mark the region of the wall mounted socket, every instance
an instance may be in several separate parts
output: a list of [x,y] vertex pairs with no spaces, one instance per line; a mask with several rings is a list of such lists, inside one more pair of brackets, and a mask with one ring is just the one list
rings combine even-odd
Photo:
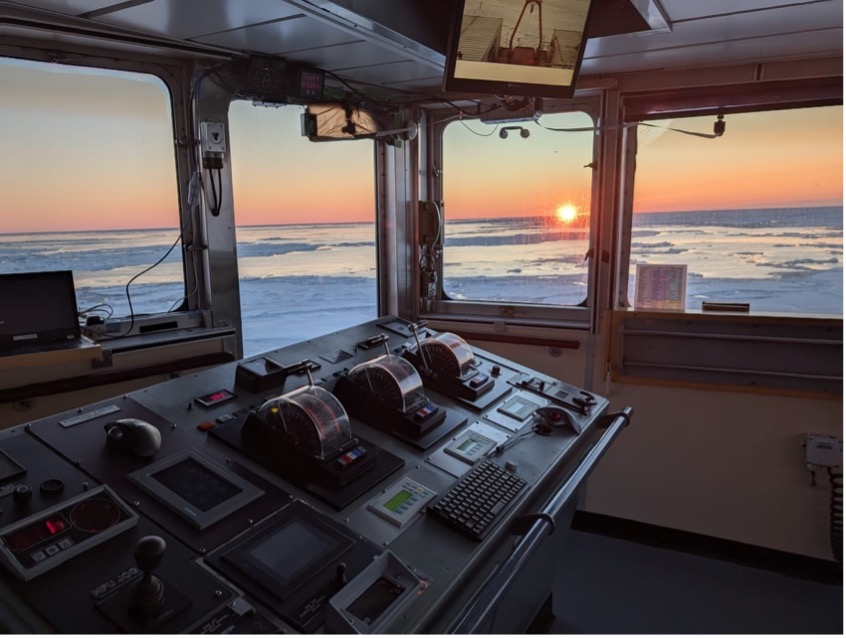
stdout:
[[842,440],[835,437],[823,435],[807,434],[805,443],[806,451],[806,463],[810,465],[834,467],[842,465],[843,451]]
[[200,131],[201,149],[204,154],[209,153],[226,153],[225,129],[223,122],[204,121],[200,123]]

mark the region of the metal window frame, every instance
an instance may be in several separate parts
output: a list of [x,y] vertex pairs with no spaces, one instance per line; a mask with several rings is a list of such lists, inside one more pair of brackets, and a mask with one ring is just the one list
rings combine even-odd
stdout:
[[[509,331],[516,334],[523,328],[548,327],[595,331],[599,321],[594,309],[600,296],[597,292],[598,274],[597,264],[602,257],[604,243],[600,238],[600,210],[602,199],[598,194],[604,181],[603,146],[604,135],[596,134],[594,142],[590,210],[588,283],[586,298],[579,306],[560,306],[513,302],[497,302],[478,300],[458,300],[443,298],[435,300],[430,311],[424,312],[415,304],[416,316],[437,321],[463,322],[492,325],[497,332]],[[443,163],[443,134],[445,127],[455,119],[456,111],[448,109],[426,109],[428,124],[425,128],[425,147],[421,152],[421,174],[425,175],[421,190],[429,200],[443,201],[443,184],[441,167]],[[599,130],[607,120],[601,91],[587,96],[580,96],[570,101],[557,101],[548,105],[543,112],[554,113],[581,111],[590,116]],[[419,280],[419,259],[414,258],[415,280]],[[474,117],[463,114],[462,119],[466,120]],[[439,280],[443,280],[442,263]]]

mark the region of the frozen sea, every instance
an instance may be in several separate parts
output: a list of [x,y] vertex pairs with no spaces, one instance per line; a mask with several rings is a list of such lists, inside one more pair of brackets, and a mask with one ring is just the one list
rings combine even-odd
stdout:
[[[700,308],[703,300],[749,302],[753,311],[842,315],[843,207],[800,208],[636,214],[632,230],[630,296],[634,285],[634,264],[687,264],[687,308]],[[374,224],[354,224],[288,225],[237,228],[238,250],[245,355],[267,351],[376,317],[376,274]],[[579,304],[585,300],[588,273],[587,240],[581,231],[540,218],[448,220],[444,250],[445,290],[453,298],[552,304]],[[0,272],[73,269],[80,310],[119,316],[129,314],[126,282],[161,258],[177,238],[177,230],[127,230],[0,235]],[[177,248],[157,267],[137,278],[130,286],[132,309],[137,314],[163,312],[180,306],[183,294],[181,253]]]

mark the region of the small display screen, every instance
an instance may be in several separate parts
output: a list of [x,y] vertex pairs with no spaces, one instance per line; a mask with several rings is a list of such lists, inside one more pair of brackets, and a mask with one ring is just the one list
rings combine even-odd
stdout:
[[333,554],[341,544],[338,539],[309,524],[305,520],[293,519],[270,535],[263,538],[243,552],[243,556],[248,562],[258,566],[273,577],[276,585],[285,587],[301,574],[314,568],[327,556]]
[[520,397],[514,397],[499,408],[499,411],[505,414],[521,421],[528,417],[531,413],[539,407],[537,404]]
[[218,506],[241,493],[241,489],[223,478],[191,457],[189,457],[150,475],[151,479],[155,480],[199,511],[206,512]]
[[39,543],[48,538],[51,538],[69,529],[69,524],[61,515],[56,514],[26,527],[6,535],[3,539],[8,547],[15,552],[27,549]]
[[211,407],[235,398],[237,396],[225,388],[196,399],[197,402],[206,407]]
[[347,611],[368,625],[377,620],[387,609],[405,590],[403,586],[393,583],[382,577],[373,583],[354,601],[347,607]]
[[405,490],[401,490],[384,504],[384,507],[390,511],[394,512],[400,507],[412,496],[411,492]]
[[462,452],[465,452],[473,446],[475,442],[471,438],[467,438],[466,440],[459,445],[457,449]]

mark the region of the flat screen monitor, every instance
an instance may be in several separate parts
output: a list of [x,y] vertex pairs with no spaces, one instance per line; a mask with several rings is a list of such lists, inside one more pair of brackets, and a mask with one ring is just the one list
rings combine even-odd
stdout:
[[453,18],[443,85],[444,91],[453,92],[558,98],[568,98],[573,96],[586,41],[587,27],[595,0],[458,0]]

